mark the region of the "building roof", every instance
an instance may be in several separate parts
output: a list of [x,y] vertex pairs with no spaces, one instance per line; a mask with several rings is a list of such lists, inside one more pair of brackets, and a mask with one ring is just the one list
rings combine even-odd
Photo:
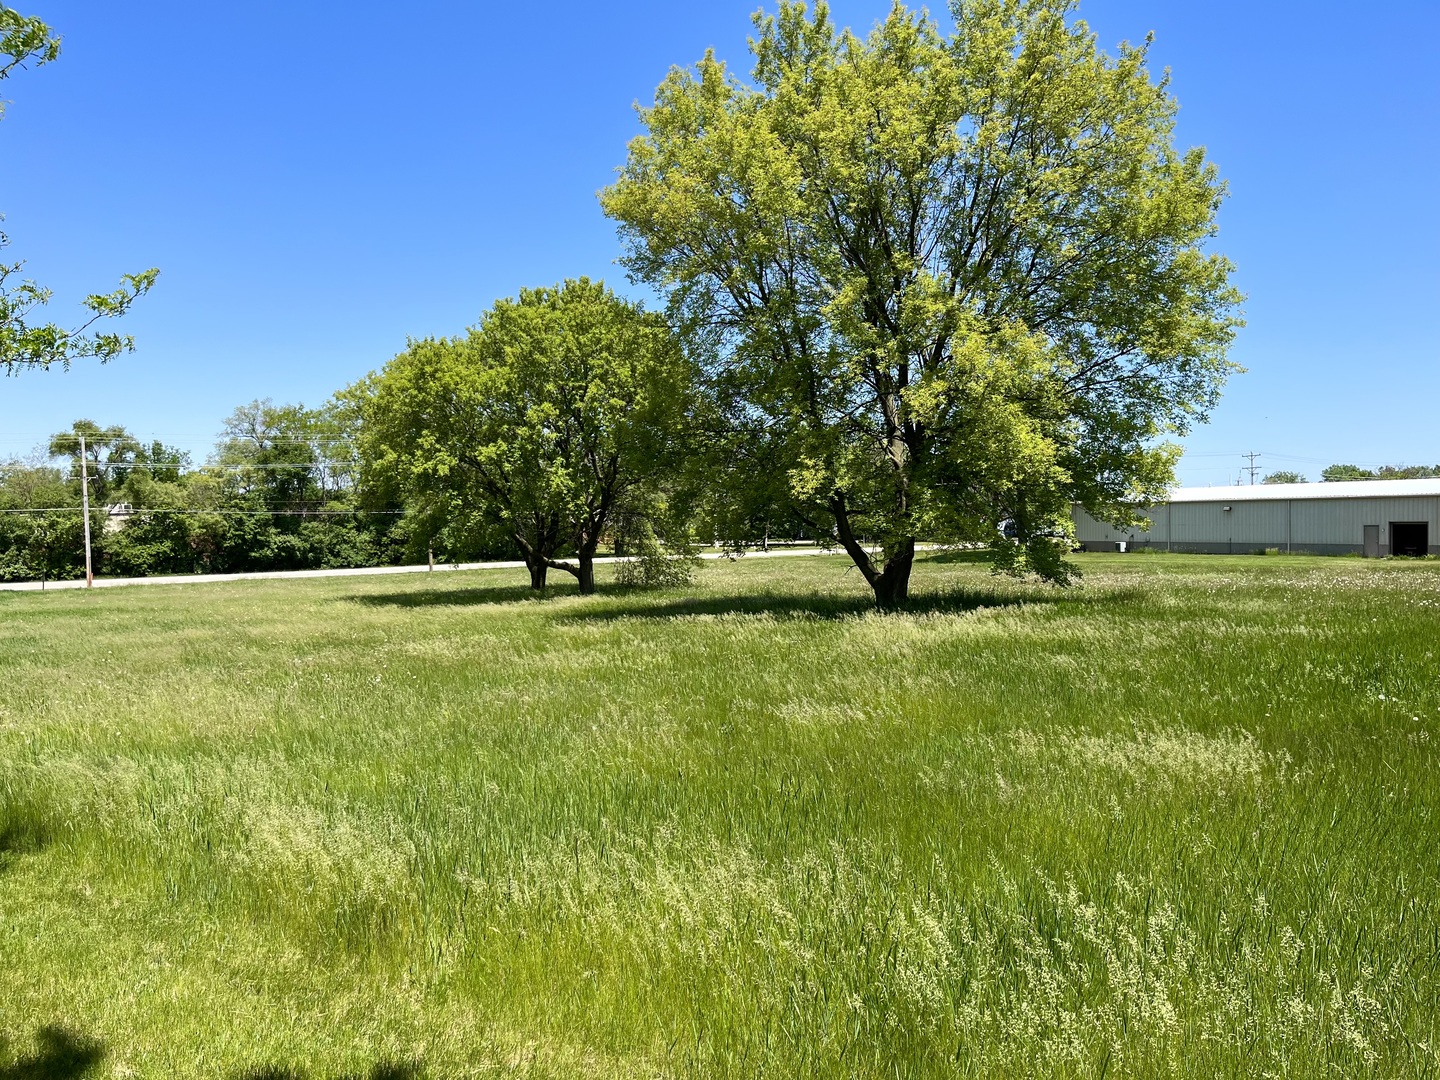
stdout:
[[1371,480],[1290,484],[1271,484],[1178,488],[1171,492],[1169,501],[1176,503],[1305,500],[1361,498],[1440,497],[1440,478]]

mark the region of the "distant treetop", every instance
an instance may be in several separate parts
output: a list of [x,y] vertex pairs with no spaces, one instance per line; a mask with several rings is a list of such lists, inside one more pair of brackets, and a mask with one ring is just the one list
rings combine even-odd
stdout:
[[1429,478],[1440,477],[1440,465],[1392,466],[1382,466],[1376,471],[1349,464],[1335,464],[1323,470],[1322,481],[1329,482],[1364,480],[1384,480]]

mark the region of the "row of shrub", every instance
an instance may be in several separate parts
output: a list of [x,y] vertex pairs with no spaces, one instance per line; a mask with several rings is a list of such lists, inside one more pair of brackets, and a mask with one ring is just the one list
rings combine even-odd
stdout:
[[342,418],[333,407],[315,410],[255,401],[232,414],[206,464],[195,466],[183,452],[159,443],[144,444],[122,427],[103,427],[84,419],[54,437],[30,459],[0,464],[0,580],[60,580],[83,576],[85,551],[81,483],[82,459],[90,495],[92,561],[96,574],[124,576],[348,567],[393,564],[423,556],[430,537],[416,537],[413,521],[398,507],[362,508],[356,491],[353,454]]

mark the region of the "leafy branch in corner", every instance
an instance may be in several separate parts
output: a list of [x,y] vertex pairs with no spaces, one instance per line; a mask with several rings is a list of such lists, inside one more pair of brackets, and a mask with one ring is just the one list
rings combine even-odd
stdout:
[[[83,304],[89,316],[69,330],[55,323],[33,323],[30,318],[52,299],[52,291],[19,276],[24,262],[0,263],[0,368],[7,376],[28,368],[46,369],[58,363],[63,369],[76,359],[93,357],[103,363],[134,348],[133,338],[127,335],[88,332],[98,321],[123,316],[135,300],[149,291],[160,273],[157,268],[123,276],[119,288],[112,292],[88,295]],[[0,5],[0,80],[31,63],[38,67],[59,57],[61,40],[42,20]],[[0,231],[0,249],[9,246],[9,237]],[[0,118],[5,104],[0,101]]]

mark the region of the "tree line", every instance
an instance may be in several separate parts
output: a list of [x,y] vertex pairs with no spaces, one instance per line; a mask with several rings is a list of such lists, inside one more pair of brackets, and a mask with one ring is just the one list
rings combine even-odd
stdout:
[[[1385,480],[1431,478],[1440,477],[1440,465],[1396,466],[1385,465],[1377,469],[1368,469],[1350,464],[1335,464],[1322,469],[1321,482],[1337,482],[1357,480]],[[1306,483],[1307,477],[1295,470],[1280,470],[1266,474],[1261,483],[1268,484]]]
[[213,452],[204,464],[193,465],[187,453],[157,441],[144,443],[121,426],[102,426],[86,419],[55,435],[37,456],[0,464],[0,580],[53,580],[81,576],[84,564],[81,507],[81,435],[90,496],[92,545],[97,572],[117,576],[340,567],[387,564],[411,555],[405,517],[394,507],[363,508],[357,495],[353,432],[337,402],[318,409],[256,401],[236,409],[227,420]]
[[[310,480],[227,476],[219,459],[168,482],[179,500],[206,489],[210,514],[238,499],[269,531],[232,545],[188,534],[164,550],[266,560],[347,558],[368,543],[376,560],[436,537],[453,550],[517,551],[538,589],[558,570],[590,592],[601,545],[641,552],[657,578],[702,540],[742,548],[773,527],[823,539],[846,551],[884,609],[905,603],[918,540],[988,543],[999,570],[1069,581],[1070,505],[1122,526],[1168,490],[1179,451],[1172,439],[1205,420],[1233,366],[1226,355],[1241,321],[1230,261],[1209,249],[1225,187],[1202,149],[1174,145],[1175,98],[1147,66],[1148,43],[1103,53],[1069,0],[973,0],[952,6],[953,32],[898,2],[866,37],[835,27],[826,6],[783,1],[774,15],[757,14],[748,80],[708,52],[694,67],[672,69],[641,118],[616,182],[600,193],[601,208],[617,225],[628,274],[663,300],[653,313],[584,278],[521,292],[496,304],[461,336],[416,339],[386,366],[335,398],[353,457],[341,484],[327,491]],[[129,521],[105,540],[119,551],[133,532]]]
[[[441,559],[523,558],[533,587],[543,589],[551,569],[572,575],[582,593],[595,589],[594,559],[601,550],[633,558],[621,575],[636,585],[683,581],[702,531],[714,540],[693,426],[702,399],[693,382],[695,370],[663,317],[623,300],[602,284],[581,279],[500,302],[463,337],[414,341],[382,371],[366,377],[317,409],[255,401],[232,412],[208,461],[194,466],[184,452],[159,442],[143,443],[125,429],[82,420],[54,436],[36,460],[0,464],[0,580],[75,577],[82,566],[81,476],[89,483],[95,558],[102,574],[121,575],[346,567]],[[740,538],[807,538],[804,523],[777,512],[760,518]]]

